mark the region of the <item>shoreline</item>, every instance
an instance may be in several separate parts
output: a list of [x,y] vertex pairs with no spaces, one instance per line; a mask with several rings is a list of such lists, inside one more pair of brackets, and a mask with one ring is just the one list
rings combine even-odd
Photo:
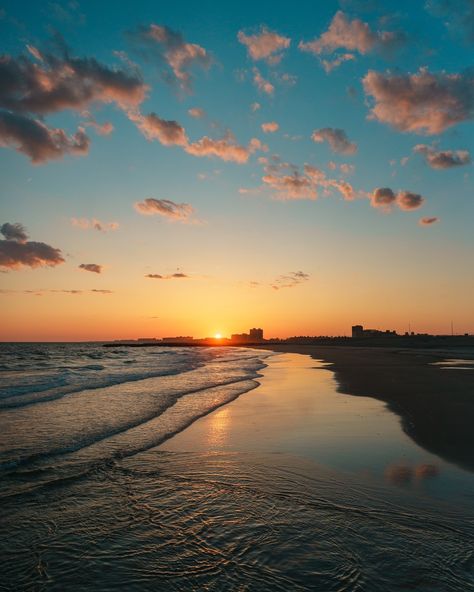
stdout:
[[[328,363],[327,369],[333,372],[340,393],[349,395],[370,397],[385,402],[388,408],[399,416],[403,431],[422,447],[448,461],[470,471],[474,470],[474,371],[444,370],[433,364],[449,357],[445,351],[428,351],[396,348],[326,346],[285,344],[252,346],[256,349],[267,349],[277,352],[305,354]],[[452,357],[457,356],[454,350]]]

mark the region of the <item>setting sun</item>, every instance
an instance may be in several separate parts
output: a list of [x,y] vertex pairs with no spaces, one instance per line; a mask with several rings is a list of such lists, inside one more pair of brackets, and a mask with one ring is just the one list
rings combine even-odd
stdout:
[[221,333],[216,333],[214,336],[215,339],[221,339],[222,337]]

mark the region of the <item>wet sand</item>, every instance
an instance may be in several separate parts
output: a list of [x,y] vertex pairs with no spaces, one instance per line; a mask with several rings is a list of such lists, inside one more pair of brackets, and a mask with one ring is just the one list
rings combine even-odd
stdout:
[[432,364],[451,358],[474,359],[474,352],[453,350],[433,351],[367,347],[321,346],[284,344],[259,347],[281,352],[306,354],[331,364],[328,368],[334,372],[339,392],[346,394],[372,397],[386,402],[389,408],[400,416],[403,430],[420,446],[450,462],[474,472],[474,370],[447,370]]

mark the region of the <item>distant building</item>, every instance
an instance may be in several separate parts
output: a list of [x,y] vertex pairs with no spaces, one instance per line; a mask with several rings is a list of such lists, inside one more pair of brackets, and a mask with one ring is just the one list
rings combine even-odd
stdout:
[[258,343],[264,341],[263,333],[263,329],[259,328],[251,328],[248,333],[236,334],[231,334],[231,341],[235,343]]
[[179,336],[175,337],[164,337],[162,340],[163,343],[184,343],[193,342],[193,337],[191,336]]
[[396,331],[392,330],[385,330],[385,331],[373,329],[364,329],[362,325],[353,325],[352,328],[352,338],[357,338],[384,337],[390,337],[397,336]]

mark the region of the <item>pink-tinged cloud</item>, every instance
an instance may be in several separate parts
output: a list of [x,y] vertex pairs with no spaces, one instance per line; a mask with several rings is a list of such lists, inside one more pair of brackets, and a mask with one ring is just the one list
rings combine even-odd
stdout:
[[188,140],[184,128],[177,122],[173,120],[164,120],[154,113],[147,115],[143,115],[137,112],[129,112],[129,118],[136,124],[139,129],[148,140],[157,140],[162,144],[166,146],[176,145],[181,146],[187,146]]
[[400,43],[404,38],[403,33],[398,33],[383,31],[372,31],[368,24],[358,19],[350,20],[342,11],[338,11],[335,15],[327,31],[323,33],[320,37],[308,42],[300,42],[299,49],[303,51],[318,55],[325,53],[331,53],[337,50],[341,49],[349,51],[356,51],[363,55],[375,50],[379,50],[392,48]]
[[92,263],[83,263],[78,266],[79,269],[90,272],[94,273],[101,274],[103,269],[103,266],[98,264]]
[[0,147],[9,147],[29,157],[33,164],[41,164],[51,160],[61,159],[66,155],[87,155],[89,148],[89,139],[84,130],[81,126],[76,133],[68,136],[64,130],[57,128],[49,128],[41,121],[22,114],[18,114],[0,110]]
[[186,146],[185,149],[188,153],[198,157],[216,157],[224,161],[230,161],[242,164],[247,162],[251,154],[258,150],[268,151],[268,147],[255,138],[251,139],[247,146],[242,146],[236,143],[235,139],[231,134],[227,134],[224,138],[217,140],[212,139],[206,136],[195,142]]
[[180,33],[165,26],[153,24],[147,27],[141,27],[137,31],[128,34],[129,38],[138,48],[140,53],[155,63],[165,62],[171,72],[164,72],[165,77],[168,81],[177,83],[182,90],[190,92],[192,88],[192,71],[196,66],[207,71],[213,63],[213,59],[206,49],[197,44],[187,42]]
[[345,53],[331,60],[321,59],[321,63],[326,73],[330,73],[341,65],[346,62],[355,60],[354,54],[349,53]]
[[197,119],[201,119],[205,117],[205,113],[204,109],[200,108],[191,108],[188,110],[188,114],[192,117]]
[[353,142],[350,142],[345,131],[341,129],[333,128],[323,128],[314,131],[311,137],[313,141],[319,143],[328,142],[332,151],[340,154],[351,155],[357,153],[357,144]]
[[279,130],[279,124],[276,122],[266,122],[268,123],[263,123],[261,126],[262,130],[266,133],[273,133]]
[[42,54],[43,61],[39,65],[23,57],[15,59],[7,54],[0,57],[0,107],[19,113],[34,113],[43,115],[68,109],[81,110],[94,103],[114,103],[124,110],[139,106],[146,96],[148,89],[137,72],[130,72],[105,66],[93,58],[74,58],[66,54],[59,57],[49,54]]
[[440,218],[438,217],[422,217],[419,221],[419,225],[424,226],[430,226],[440,221]]
[[119,228],[119,222],[102,222],[99,220],[94,218],[90,219],[84,218],[71,218],[71,224],[74,226],[83,230],[88,230],[92,229],[101,232],[114,231]]
[[268,80],[264,79],[260,72],[257,68],[253,68],[253,81],[255,85],[259,91],[269,95],[273,95],[275,89],[274,85],[269,82]]
[[424,204],[425,198],[418,194],[413,193],[408,191],[402,191],[397,194],[397,204],[401,210],[414,210],[419,208]]
[[166,275],[156,274],[147,274],[146,273],[145,278],[152,279],[159,279],[163,280],[176,279],[186,279],[190,277],[190,276],[184,273],[180,272],[176,272],[176,273]]
[[42,242],[28,241],[28,236],[23,226],[19,224],[4,223],[0,228],[0,232],[5,238],[5,240],[0,240],[0,268],[7,270],[16,270],[25,267],[35,268],[47,266],[52,267],[64,263],[65,260],[60,250]]
[[277,192],[277,196],[282,199],[313,199],[311,200],[317,199],[318,195],[316,188],[309,178],[294,171],[293,173],[284,175],[267,174],[262,177],[263,183],[272,189]]
[[431,135],[440,133],[453,125],[472,119],[474,112],[474,79],[472,73],[458,74],[450,74],[443,72],[435,74],[430,72],[425,68],[421,68],[416,74],[397,74],[369,71],[362,81],[366,95],[373,98],[373,104],[368,118],[388,124],[398,130],[405,132],[412,132]]
[[145,215],[160,215],[172,221],[177,221],[187,223],[191,222],[195,211],[193,207],[189,204],[185,203],[178,204],[170,200],[163,199],[148,198],[140,202],[136,202],[134,207],[138,213]]
[[283,51],[289,47],[291,42],[290,38],[281,35],[275,32],[270,31],[266,27],[262,26],[257,34],[246,35],[243,31],[239,31],[237,37],[240,42],[246,46],[249,57],[255,61],[263,60],[272,65],[279,63],[283,56]]
[[434,169],[445,169],[467,165],[471,163],[471,157],[469,151],[465,150],[453,150],[439,151],[430,146],[419,144],[414,147],[413,151],[423,155],[427,164]]
[[401,191],[395,194],[393,190],[387,187],[375,189],[373,193],[369,196],[373,207],[383,209],[389,212],[393,205],[399,206],[399,209],[407,211],[418,209],[424,204],[425,198],[418,194],[408,191]]

